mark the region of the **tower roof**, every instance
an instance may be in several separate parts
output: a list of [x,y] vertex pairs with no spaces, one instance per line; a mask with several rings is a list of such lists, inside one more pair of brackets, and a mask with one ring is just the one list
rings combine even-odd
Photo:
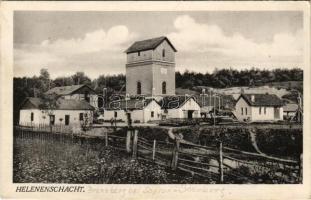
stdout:
[[139,41],[137,41],[134,43],[125,51],[127,54],[130,53],[147,50],[151,50],[156,48],[158,46],[165,40],[167,41],[174,51],[174,52],[178,52],[172,44],[167,37],[163,36],[160,37],[155,38]]

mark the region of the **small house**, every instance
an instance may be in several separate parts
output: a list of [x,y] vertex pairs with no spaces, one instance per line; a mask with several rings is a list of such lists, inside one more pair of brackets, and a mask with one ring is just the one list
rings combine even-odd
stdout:
[[235,111],[233,112],[236,117],[239,121],[274,121],[283,120],[283,101],[277,96],[273,94],[241,94],[237,100],[235,107]]
[[55,107],[51,108],[44,107],[44,100],[40,98],[36,98],[30,97],[25,100],[22,104],[20,108],[20,113],[19,124],[22,125],[34,126],[43,125],[62,125],[69,126],[85,124],[91,124],[93,121],[93,115],[94,107],[87,102],[83,100],[65,99],[58,99],[55,104]]
[[201,117],[200,112],[200,106],[199,104],[194,97],[190,96],[165,96],[160,102],[160,103],[162,110],[162,119],[182,118],[186,118],[190,119],[195,118],[199,118]]
[[110,102],[107,108],[105,108],[104,113],[104,120],[107,121],[114,119],[114,120],[128,122],[129,118],[130,119],[135,123],[145,123],[151,121],[160,120],[161,118],[161,108],[157,101],[153,99],[126,99],[128,100],[123,100]]
[[283,108],[283,113],[284,118],[290,119],[296,116],[296,112],[298,111],[298,104],[296,103],[290,103],[286,104]]
[[83,100],[87,101],[92,106],[95,108],[98,108],[100,103],[99,102],[103,99],[99,99],[98,96],[94,90],[90,87],[86,85],[82,84],[83,85],[73,85],[69,86],[55,87],[49,90],[44,94],[49,95],[55,95],[59,97],[60,98],[66,99]]

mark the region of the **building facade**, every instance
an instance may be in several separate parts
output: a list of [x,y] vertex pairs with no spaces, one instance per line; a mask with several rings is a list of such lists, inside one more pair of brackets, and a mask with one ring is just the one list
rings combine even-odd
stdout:
[[160,37],[147,40],[138,41],[131,45],[126,51],[127,55],[126,72],[126,93],[133,96],[137,95],[156,96],[175,95],[175,55],[176,49],[166,37]]
[[239,121],[274,121],[283,120],[283,103],[281,99],[275,95],[269,94],[241,94],[237,101],[234,112],[233,112],[236,117]]
[[93,121],[93,114],[94,108],[84,101],[70,100],[61,99],[57,100],[55,108],[51,109],[43,108],[43,100],[39,98],[27,98],[21,106],[20,113],[19,124],[22,125],[32,126],[47,125],[53,125],[76,126],[80,126],[83,124],[91,124]]
[[161,100],[160,104],[162,109],[162,119],[185,119],[200,118],[201,116],[201,109],[199,104],[195,99],[194,97],[182,96],[173,96],[169,97],[165,97]]
[[130,118],[134,123],[146,123],[152,121],[160,120],[161,118],[161,108],[159,104],[158,104],[156,100],[152,99],[140,100],[132,99],[130,100],[125,100],[113,102],[109,107],[104,110],[103,119],[106,121],[110,121],[111,119],[119,121],[126,122],[126,124]]

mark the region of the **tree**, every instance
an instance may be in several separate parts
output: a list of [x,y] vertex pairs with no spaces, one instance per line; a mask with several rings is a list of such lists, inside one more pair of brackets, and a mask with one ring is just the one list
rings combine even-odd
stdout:
[[72,79],[75,85],[83,84],[87,84],[89,85],[91,84],[91,80],[90,78],[86,76],[84,72],[78,72],[72,76]]
[[56,87],[67,86],[74,85],[74,81],[73,81],[72,77],[57,77],[53,82]]
[[38,83],[37,88],[40,90],[38,90],[40,94],[44,93],[54,86],[51,81],[50,79],[50,75],[47,69],[43,68],[40,71],[40,75],[38,79],[39,79],[39,85]]

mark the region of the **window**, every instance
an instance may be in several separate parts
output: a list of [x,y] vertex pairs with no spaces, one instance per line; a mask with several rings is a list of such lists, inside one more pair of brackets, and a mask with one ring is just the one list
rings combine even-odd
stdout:
[[70,121],[70,115],[65,115],[65,125],[69,125]]
[[162,52],[162,57],[165,57],[165,49],[163,49]]
[[259,114],[261,114],[261,107],[259,107]]
[[141,94],[141,82],[137,82],[137,94]]
[[84,95],[84,99],[88,102],[90,102],[89,92],[87,91],[85,91]]
[[166,94],[166,82],[164,82],[166,81],[162,82],[162,94]]
[[245,115],[247,115],[247,106],[245,109]]
[[34,114],[35,113],[31,112],[31,118],[30,116],[31,119],[31,123],[34,119]]
[[266,114],[266,107],[264,107],[264,114]]
[[114,117],[117,118],[117,114],[118,114],[115,110],[114,115]]
[[241,115],[243,115],[243,106],[241,109]]
[[153,119],[154,115],[154,111],[151,111],[151,116]]
[[138,51],[138,56],[140,56],[140,51]]
[[83,116],[84,114],[83,113],[79,113],[79,120],[82,121],[83,121]]
[[50,115],[50,125],[54,125],[55,123],[55,115]]

